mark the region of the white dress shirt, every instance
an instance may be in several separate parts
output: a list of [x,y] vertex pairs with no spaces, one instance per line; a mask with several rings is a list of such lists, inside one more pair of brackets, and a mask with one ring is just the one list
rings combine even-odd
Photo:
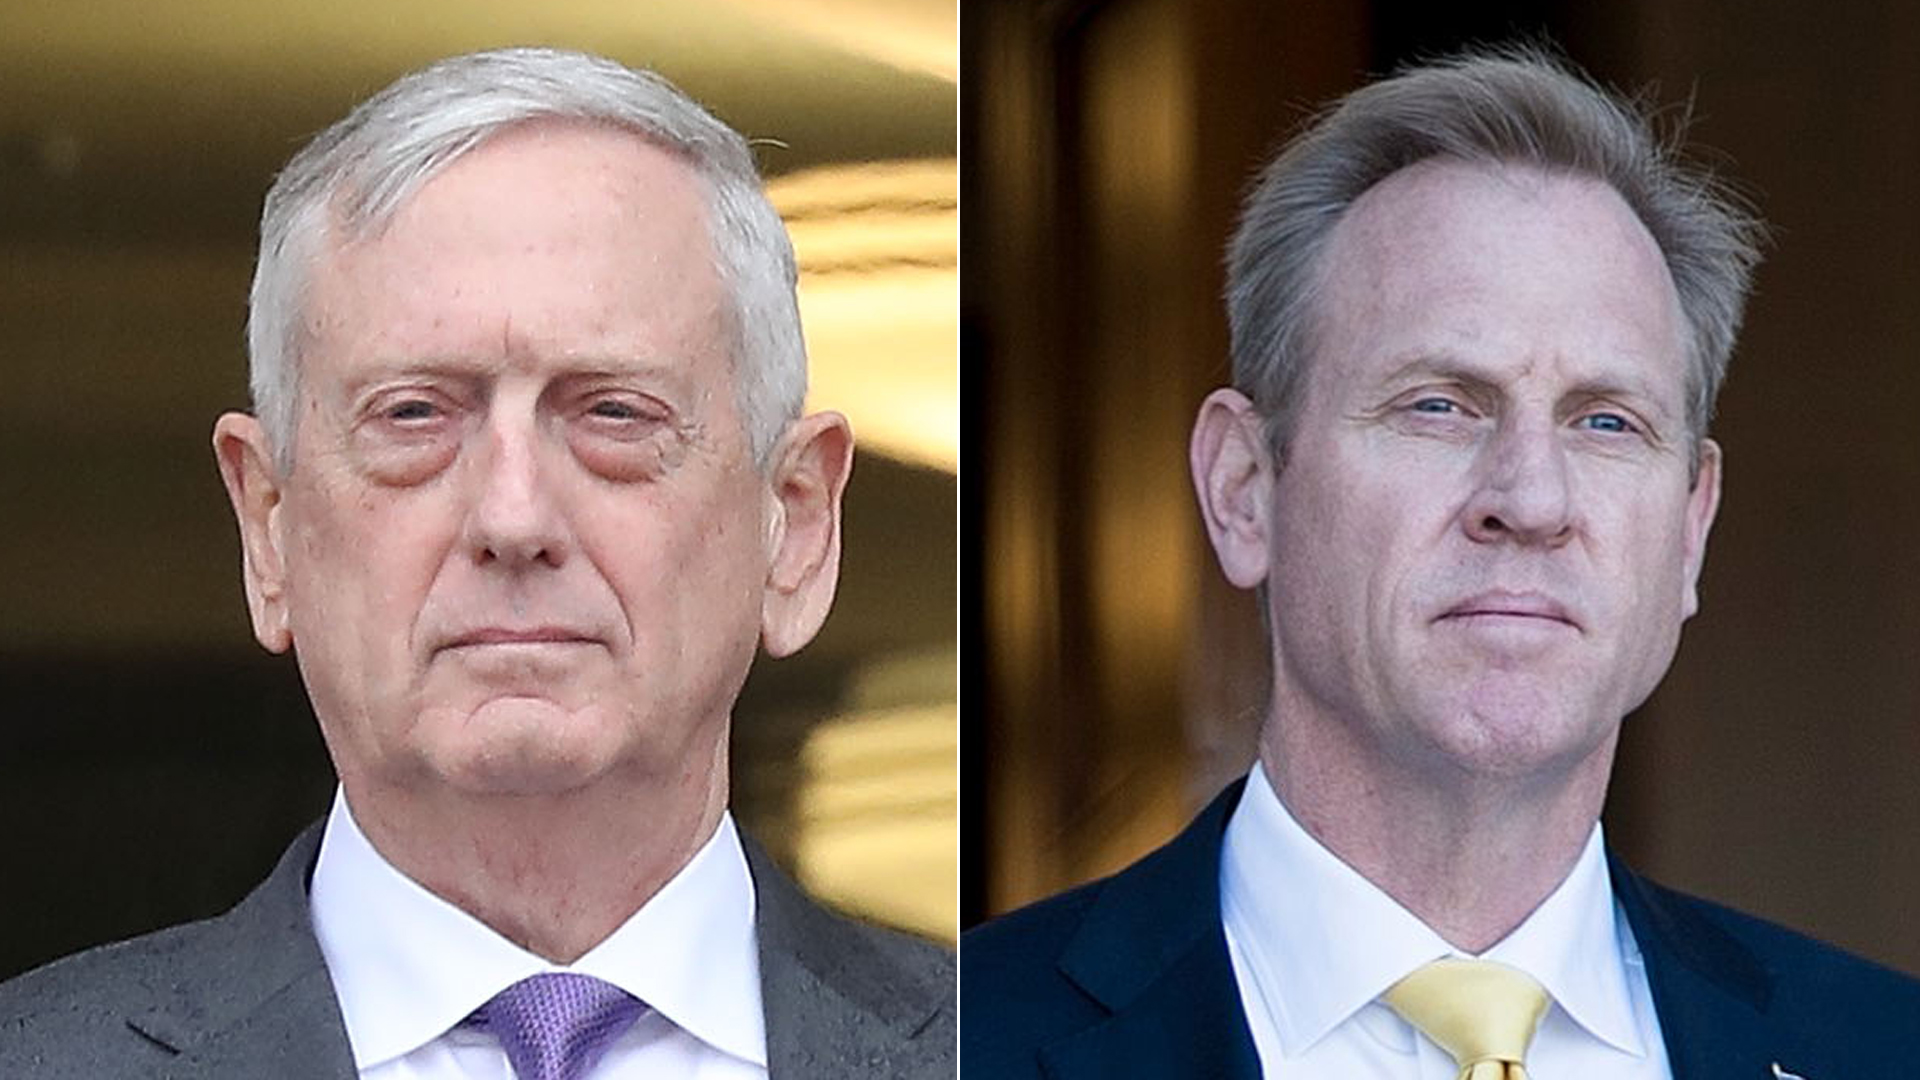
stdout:
[[[1235,977],[1266,1079],[1348,1077],[1360,1080],[1454,1080],[1459,1070],[1448,1055],[1376,999],[1393,984],[1428,961],[1462,953],[1322,845],[1292,818],[1256,765],[1226,830],[1220,874],[1222,917]],[[1527,1060],[1530,1076],[1562,1079],[1669,1080],[1669,1066],[1639,950],[1612,893],[1597,823],[1570,875],[1517,929],[1482,955],[1533,975],[1553,997]]]
[[358,1073],[365,1080],[510,1080],[512,1068],[494,1036],[459,1023],[504,987],[534,974],[559,970],[588,974],[619,986],[649,1006],[631,1028],[612,1044],[588,1076],[593,1080],[667,1076],[723,1080],[765,1080],[767,1069],[752,882],[730,814],[690,862],[633,916],[571,966],[557,966],[519,947],[402,874],[375,850],[354,822],[343,794],[336,795],[312,879],[310,899],[314,927],[336,992]]

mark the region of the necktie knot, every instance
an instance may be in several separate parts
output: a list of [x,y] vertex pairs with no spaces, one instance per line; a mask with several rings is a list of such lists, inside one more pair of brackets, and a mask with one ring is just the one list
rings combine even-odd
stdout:
[[1509,966],[1491,961],[1450,958],[1429,963],[1395,984],[1383,996],[1383,1002],[1454,1057],[1463,1080],[1524,1080],[1524,1057],[1549,1001],[1546,991],[1528,975]]
[[518,1080],[578,1080],[645,1009],[640,1001],[614,985],[587,975],[556,972],[536,975],[512,984],[491,998],[469,1017],[468,1023],[491,1032],[498,1039]]

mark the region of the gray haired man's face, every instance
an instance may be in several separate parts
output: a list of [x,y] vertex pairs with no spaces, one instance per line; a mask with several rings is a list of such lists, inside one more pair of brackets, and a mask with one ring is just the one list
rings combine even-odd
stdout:
[[728,716],[763,629],[764,596],[780,538],[774,480],[754,466],[735,404],[729,346],[699,180],[680,159],[623,132],[550,123],[502,133],[425,184],[380,236],[335,249],[316,271],[309,298],[295,464],[258,518],[248,560],[257,634],[271,647],[293,644],[342,780],[520,794],[562,793],[616,772],[680,779],[724,770]]

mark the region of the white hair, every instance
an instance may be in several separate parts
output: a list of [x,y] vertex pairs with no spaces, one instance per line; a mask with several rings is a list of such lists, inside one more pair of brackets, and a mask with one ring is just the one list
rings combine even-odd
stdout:
[[448,165],[505,130],[541,120],[581,121],[627,130],[681,156],[704,183],[715,266],[729,297],[736,399],[755,461],[764,467],[782,431],[801,411],[806,389],[806,357],[797,308],[795,259],[784,225],[764,194],[750,149],[742,137],[660,76],[589,54],[542,48],[510,48],[449,58],[400,78],[312,140],[289,161],[267,194],[249,310],[248,341],[252,401],[283,473],[292,466],[306,293],[313,269],[328,253],[335,229],[348,241],[378,236],[405,201]]

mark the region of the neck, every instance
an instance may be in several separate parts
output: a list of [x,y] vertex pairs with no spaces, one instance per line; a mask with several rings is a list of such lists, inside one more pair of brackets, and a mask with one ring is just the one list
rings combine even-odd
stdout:
[[356,823],[382,857],[413,880],[528,951],[559,964],[571,964],[624,923],[684,867],[715,832],[727,802],[725,745],[716,769],[703,776],[700,770],[641,784],[628,777],[610,776],[582,788],[551,794],[487,794],[394,787],[342,778]]
[[1261,768],[1288,811],[1315,839],[1461,951],[1477,955],[1509,935],[1564,881],[1576,862],[1598,818],[1614,748],[1614,737],[1573,765],[1527,775],[1475,771],[1468,765],[1426,772],[1403,769],[1360,752],[1349,737],[1315,738],[1315,731],[1270,717],[1261,735]]

